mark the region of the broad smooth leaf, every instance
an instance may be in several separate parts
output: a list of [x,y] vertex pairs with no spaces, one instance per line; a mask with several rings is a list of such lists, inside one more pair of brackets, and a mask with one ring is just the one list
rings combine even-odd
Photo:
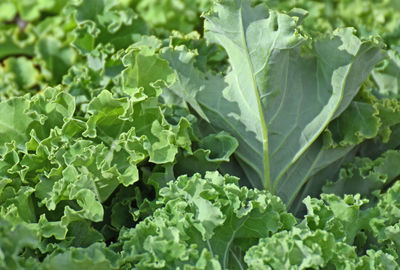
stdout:
[[325,166],[343,156],[338,150],[332,154],[324,152],[321,142],[314,144],[329,122],[341,114],[348,106],[375,64],[382,59],[383,54],[379,46],[371,42],[362,42],[354,36],[352,29],[336,30],[332,36],[315,41],[309,46],[304,37],[299,34],[296,27],[296,19],[287,15],[267,10],[263,5],[252,8],[247,0],[225,0],[216,5],[213,12],[206,14],[205,35],[209,42],[216,43],[224,47],[229,57],[231,68],[225,79],[225,84],[218,83],[210,84],[197,94],[197,99],[208,119],[216,128],[228,131],[238,139],[239,145],[236,158],[252,185],[259,188],[263,187],[278,193],[286,201],[291,201],[314,171],[326,162]]

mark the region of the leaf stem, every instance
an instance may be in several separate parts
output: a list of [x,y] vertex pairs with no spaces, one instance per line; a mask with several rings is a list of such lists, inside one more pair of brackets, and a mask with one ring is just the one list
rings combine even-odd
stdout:
[[[264,166],[264,187],[267,191],[271,191],[271,184],[270,173],[269,154],[268,134],[268,129],[265,124],[264,124],[262,128],[263,140],[263,146]],[[262,123],[265,123],[263,115],[262,116]],[[262,108],[260,114],[262,114]]]

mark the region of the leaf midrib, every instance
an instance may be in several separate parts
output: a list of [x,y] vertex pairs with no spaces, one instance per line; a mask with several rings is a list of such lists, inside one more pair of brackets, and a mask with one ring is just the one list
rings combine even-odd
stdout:
[[[241,36],[242,42],[245,50],[245,54],[247,59],[247,63],[252,77],[252,83],[254,95],[256,96],[258,113],[261,126],[262,136],[263,154],[264,174],[263,185],[266,190],[271,190],[270,172],[269,157],[268,132],[268,128],[266,125],[264,117],[263,110],[258,87],[256,80],[253,66],[250,58],[249,51],[245,35],[244,27],[243,22],[243,11],[241,6],[239,9],[239,13]],[[269,58],[270,54],[269,55],[265,62],[269,62]],[[238,87],[243,94],[243,92],[239,84]],[[277,42],[275,37],[273,45]],[[271,50],[273,47],[271,45]]]

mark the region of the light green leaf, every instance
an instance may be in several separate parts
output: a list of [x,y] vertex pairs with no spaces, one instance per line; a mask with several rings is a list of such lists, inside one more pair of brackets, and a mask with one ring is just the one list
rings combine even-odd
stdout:
[[175,81],[175,76],[173,72],[170,68],[168,62],[154,54],[151,50],[147,50],[129,49],[123,60],[124,65],[128,67],[122,72],[123,84],[126,89],[132,88],[143,87],[146,95],[151,97],[160,95],[162,90],[157,86],[157,82],[163,81],[164,84],[169,85]]
[[0,269],[9,269],[12,267],[15,269],[38,269],[39,262],[37,258],[32,258],[31,256],[27,255],[39,246],[40,240],[37,230],[31,228],[25,224],[13,224],[3,218],[0,219]]
[[133,229],[122,231],[119,239],[126,262],[149,269],[157,265],[168,266],[176,266],[190,264],[201,264],[198,260],[198,254],[207,250],[212,256],[214,261],[217,257],[222,269],[245,269],[243,255],[250,246],[256,243],[258,239],[280,231],[290,229],[296,222],[295,218],[286,212],[285,206],[279,198],[263,191],[237,187],[237,178],[228,176],[222,176],[217,172],[206,172],[204,179],[198,173],[191,177],[181,176],[175,181],[169,182],[168,186],[161,189],[159,193],[160,197],[158,202],[163,206],[154,212],[153,216],[148,218],[141,222]]
[[[324,267],[328,262],[334,258],[337,247],[333,235],[325,231],[318,230],[314,232],[294,228],[290,231],[286,231],[275,234],[269,238],[262,238],[259,243],[248,250],[245,256],[245,261],[248,265],[248,269],[254,270],[269,269],[319,269]],[[355,251],[352,255],[355,257]],[[352,258],[345,258],[348,260]]]
[[14,17],[17,11],[16,8],[12,2],[6,1],[0,4],[0,20],[12,20]]
[[106,270],[119,269],[119,259],[118,255],[106,247],[105,243],[96,243],[86,248],[77,248],[73,247],[64,252],[58,254],[54,253],[46,258],[43,262],[42,269],[49,270],[53,269],[68,270],[78,270],[82,269],[95,270]]
[[392,97],[398,97],[400,93],[400,79],[399,81],[400,73],[400,53],[393,50],[389,50],[388,54],[388,58],[384,61],[382,65],[376,68],[372,73],[373,77],[379,88],[379,93],[385,96]]
[[378,116],[379,112],[373,105],[362,102],[353,101],[345,111],[336,119],[330,123],[329,128],[327,132],[331,132],[332,139],[341,147],[356,145],[367,139],[371,139],[377,136],[381,125],[381,121]]
[[33,63],[26,58],[22,57],[17,58],[9,57],[5,62],[5,71],[14,73],[14,79],[17,85],[21,89],[28,89],[33,86],[37,83],[38,71],[34,68]]
[[28,142],[28,136],[29,132],[28,127],[34,120],[27,115],[26,116],[25,110],[28,109],[29,103],[28,99],[21,97],[23,98],[17,98],[11,99],[5,102],[0,103],[0,153],[5,151],[5,143],[15,141],[17,148],[24,149],[24,145],[27,140]]

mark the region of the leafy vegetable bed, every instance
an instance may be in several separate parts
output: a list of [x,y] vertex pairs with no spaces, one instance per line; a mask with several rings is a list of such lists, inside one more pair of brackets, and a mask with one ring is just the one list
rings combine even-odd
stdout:
[[0,269],[347,269],[400,269],[400,148],[400,2],[396,0],[375,1],[269,0],[160,0],[25,0],[21,1],[2,0],[0,6]]

